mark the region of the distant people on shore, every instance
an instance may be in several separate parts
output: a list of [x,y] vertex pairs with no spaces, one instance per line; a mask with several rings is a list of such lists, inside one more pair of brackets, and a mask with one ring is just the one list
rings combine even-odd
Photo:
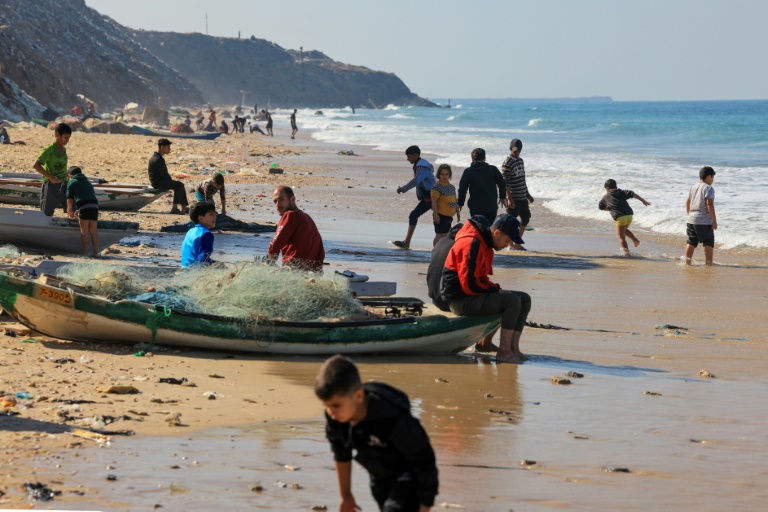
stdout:
[[397,192],[399,194],[404,193],[415,187],[418,202],[416,206],[409,215],[409,222],[406,237],[401,241],[394,241],[391,243],[400,248],[409,249],[410,245],[419,217],[432,209],[432,200],[431,191],[435,184],[434,170],[432,164],[421,157],[420,147],[413,145],[407,148],[405,152],[407,161],[413,165],[413,178],[406,184],[398,187]]
[[194,225],[186,234],[181,247],[181,264],[182,268],[187,268],[194,265],[209,265],[216,262],[210,258],[214,249],[214,236],[210,230],[214,228],[216,222],[217,214],[215,207],[212,203],[198,202],[193,204],[189,213],[190,218]]
[[490,281],[494,251],[502,250],[513,241],[520,244],[524,243],[519,234],[519,222],[512,215],[504,214],[497,216],[489,230],[484,222],[473,217],[468,220],[455,236],[455,241],[447,256],[441,278],[441,299],[446,302],[453,313],[459,316],[484,316],[501,315],[501,327],[500,342],[496,357],[496,362],[511,363],[521,363],[528,358],[520,351],[519,343],[531,305],[531,297],[525,292],[504,290],[497,284]]
[[506,184],[502,175],[498,168],[486,163],[486,151],[481,148],[475,148],[471,154],[472,163],[470,167],[465,169],[460,180],[458,199],[459,212],[463,209],[468,193],[469,197],[467,204],[471,216],[482,215],[491,222],[497,217],[498,205],[507,207],[506,192]]
[[312,218],[296,206],[296,198],[290,186],[280,185],[273,191],[273,202],[277,211],[281,216],[277,226],[276,233],[269,245],[267,257],[268,261],[274,262],[281,253],[283,266],[288,266],[300,270],[322,272],[325,253],[321,236]]
[[[523,159],[520,156],[523,146],[521,140],[514,138],[510,143],[510,153],[506,158],[502,165],[502,172],[504,180],[506,184],[507,213],[512,215],[519,219],[521,228],[520,237],[522,238],[531,218],[531,214],[529,204],[534,202],[534,197],[530,194],[527,186]],[[522,246],[518,244],[514,244],[510,247],[520,250],[524,250]]]
[[294,110],[290,117],[290,122],[292,131],[291,134],[291,139],[295,139],[295,136],[298,130],[297,124],[296,123],[296,119],[297,109],[294,109]]
[[224,119],[223,119],[219,128],[219,132],[226,134],[229,134],[229,127]]
[[192,122],[189,114],[187,114],[184,120],[183,124],[189,127],[191,127]]
[[93,185],[83,173],[80,167],[73,166],[68,168],[68,173],[71,177],[67,184],[67,210],[69,217],[78,217],[83,256],[88,256],[89,238],[92,248],[91,257],[99,258],[99,241],[97,229],[99,210],[99,205]]
[[259,126],[257,121],[255,119],[251,122],[249,122],[249,130],[252,135],[255,132],[261,133],[262,135],[266,135],[264,131],[261,130]]
[[26,145],[25,141],[14,141],[16,142],[11,141],[10,135],[5,127],[3,122],[0,122],[0,144],[7,145],[12,145],[16,144],[21,145]]
[[704,245],[706,265],[712,265],[715,239],[715,231],[718,227],[714,204],[715,192],[712,184],[716,173],[712,167],[706,166],[699,171],[700,182],[691,187],[686,203],[687,221],[687,234],[688,238],[684,257],[686,266],[691,264],[694,252],[699,243]]
[[629,205],[627,200],[634,197],[648,207],[650,203],[631,190],[622,190],[617,187],[617,183],[614,179],[610,179],[605,182],[604,186],[606,193],[600,201],[597,207],[601,210],[608,210],[616,224],[617,232],[621,248],[626,256],[630,254],[630,252],[626,241],[626,237],[633,241],[635,247],[640,246],[640,241],[635,236],[629,228],[633,219],[633,210]]
[[150,158],[148,164],[148,175],[151,186],[156,189],[173,191],[173,205],[170,214],[185,214],[189,213],[188,203],[184,183],[172,179],[168,171],[164,156],[171,152],[171,142],[166,138],[162,138],[158,140],[158,149]]
[[200,182],[195,189],[195,193],[196,201],[208,203],[216,205],[213,196],[218,193],[221,201],[221,215],[226,215],[226,199],[224,181],[224,176],[217,172],[213,177]]
[[433,213],[433,220],[435,227],[435,237],[433,240],[433,247],[437,244],[439,240],[446,236],[451,229],[454,215],[460,222],[460,213],[459,213],[455,187],[450,182],[452,175],[452,170],[449,164],[441,164],[436,173],[437,181],[431,190],[431,202]]
[[261,111],[264,113],[266,122],[266,127],[267,133],[271,138],[273,135],[273,122],[272,115],[267,111]]
[[72,128],[66,123],[59,123],[54,132],[55,141],[41,152],[33,166],[36,171],[42,175],[42,180],[40,209],[48,217],[52,216],[56,208],[67,209],[66,205],[67,183],[69,177],[67,172],[68,158],[66,147],[72,135]]

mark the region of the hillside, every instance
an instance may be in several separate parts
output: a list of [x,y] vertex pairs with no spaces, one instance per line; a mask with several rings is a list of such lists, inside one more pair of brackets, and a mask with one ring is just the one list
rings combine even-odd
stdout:
[[187,34],[141,31],[133,31],[133,37],[153,53],[190,80],[203,94],[207,101],[214,103],[240,103],[242,98],[241,90],[247,90],[246,105],[256,104],[287,108],[300,107],[348,106],[381,108],[388,104],[429,105],[429,102],[412,93],[396,75],[334,61],[319,51],[298,51],[286,50],[268,41],[256,38],[242,39],[212,37],[197,33]]

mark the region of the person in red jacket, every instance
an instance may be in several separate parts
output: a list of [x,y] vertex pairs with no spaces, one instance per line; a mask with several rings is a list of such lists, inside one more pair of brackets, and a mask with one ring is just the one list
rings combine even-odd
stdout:
[[325,253],[321,236],[314,222],[310,216],[297,208],[294,192],[289,186],[281,185],[276,188],[273,193],[273,202],[278,212],[281,216],[277,226],[276,233],[269,245],[267,259],[273,263],[282,252],[282,265],[309,271],[322,271]]
[[502,250],[512,242],[520,244],[524,243],[519,234],[520,225],[516,218],[509,214],[498,215],[490,228],[470,218],[456,235],[454,244],[447,256],[443,270],[441,284],[441,298],[447,303],[454,314],[461,316],[486,316],[501,315],[501,330],[499,347],[496,358],[497,362],[512,363],[522,363],[526,358],[519,349],[520,338],[531,306],[531,298],[527,293],[500,289],[500,285],[490,281],[489,276],[493,273],[492,264],[495,250]]

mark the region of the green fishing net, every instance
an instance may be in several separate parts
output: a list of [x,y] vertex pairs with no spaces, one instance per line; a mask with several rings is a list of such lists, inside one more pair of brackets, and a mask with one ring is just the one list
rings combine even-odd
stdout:
[[71,263],[58,271],[59,279],[85,288],[92,293],[114,300],[129,299],[161,305],[174,310],[223,316],[256,323],[269,320],[303,321],[348,318],[366,314],[364,307],[350,294],[347,279],[336,275],[326,277],[289,268],[259,263],[218,263],[211,266],[200,266],[184,269],[170,269],[117,265],[95,262]]

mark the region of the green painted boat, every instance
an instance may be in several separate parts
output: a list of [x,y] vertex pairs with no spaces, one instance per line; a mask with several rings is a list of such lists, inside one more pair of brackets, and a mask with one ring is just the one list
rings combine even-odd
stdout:
[[[437,314],[356,320],[298,322],[266,321],[256,324],[237,319],[211,315],[180,312],[159,306],[128,300],[112,301],[46,275],[34,280],[16,276],[0,271],[0,306],[15,319],[29,328],[52,337],[75,341],[96,342],[151,343],[219,350],[279,354],[310,355],[353,354],[452,354],[468,348],[499,325],[499,317],[459,317],[451,315]],[[415,299],[382,297],[370,302],[372,306],[405,309],[422,301]]]

